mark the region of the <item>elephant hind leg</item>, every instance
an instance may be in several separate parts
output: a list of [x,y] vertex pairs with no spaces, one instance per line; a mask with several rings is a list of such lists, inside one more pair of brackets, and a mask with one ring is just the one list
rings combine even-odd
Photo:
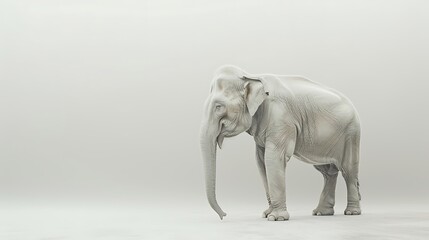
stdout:
[[320,172],[321,172],[324,178],[324,185],[317,208],[313,210],[313,214],[318,216],[323,215],[334,215],[334,209],[333,209],[335,202],[335,191],[338,173],[338,168],[333,164],[326,164],[324,165],[315,165],[314,167]]
[[348,139],[345,144],[344,153],[341,166],[341,171],[344,178],[346,182],[347,190],[347,207],[344,212],[345,215],[361,215],[360,203],[361,197],[359,189],[359,181],[358,177],[359,167],[359,135],[353,136]]

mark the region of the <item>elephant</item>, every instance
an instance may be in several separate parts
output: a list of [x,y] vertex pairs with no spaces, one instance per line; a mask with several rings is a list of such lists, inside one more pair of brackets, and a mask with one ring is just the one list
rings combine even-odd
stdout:
[[324,185],[318,204],[312,214],[317,216],[334,215],[335,190],[338,173],[340,170],[347,186],[347,205],[344,215],[361,215],[359,184],[358,176],[360,135],[361,130],[359,116],[351,101],[340,92],[313,81],[300,76],[265,74],[250,74],[238,67],[231,65],[226,65],[217,69],[212,80],[209,96],[205,102],[202,122],[200,130],[200,143],[202,156],[204,161],[206,194],[209,204],[222,220],[226,214],[220,207],[216,199],[216,157],[217,145],[221,150],[224,137],[228,138],[246,132],[254,138],[256,149],[256,159],[258,168],[262,178],[268,202],[268,209],[261,215],[271,221],[282,221],[290,219],[286,206],[285,173],[287,164],[292,156],[306,163],[312,164],[324,176]]

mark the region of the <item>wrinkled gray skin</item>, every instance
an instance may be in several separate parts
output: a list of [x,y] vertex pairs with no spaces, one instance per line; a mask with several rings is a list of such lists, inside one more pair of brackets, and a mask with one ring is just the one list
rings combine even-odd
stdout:
[[313,215],[334,215],[335,189],[338,171],[341,171],[347,185],[347,207],[343,213],[347,215],[357,215],[361,214],[358,176],[360,129],[359,119],[356,111],[350,100],[340,93],[330,88],[298,76],[290,76],[266,74],[249,74],[235,66],[223,66],[215,72],[209,96],[205,103],[204,114],[201,130],[201,147],[204,160],[207,198],[211,206],[222,219],[226,214],[218,205],[215,194],[216,170],[216,142],[220,149],[224,138],[235,136],[245,131],[254,137],[256,145],[256,158],[265,189],[269,206],[262,215],[270,220],[289,220],[289,215],[286,206],[285,179],[285,169],[288,161],[293,156],[302,161],[314,165],[317,170],[321,172],[324,178],[324,186],[317,208],[313,210]]

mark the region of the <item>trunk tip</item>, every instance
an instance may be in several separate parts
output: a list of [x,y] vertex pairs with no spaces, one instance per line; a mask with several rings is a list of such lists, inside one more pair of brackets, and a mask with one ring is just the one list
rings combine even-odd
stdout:
[[225,217],[227,214],[224,212],[220,213],[219,212],[219,216],[222,221],[224,216]]

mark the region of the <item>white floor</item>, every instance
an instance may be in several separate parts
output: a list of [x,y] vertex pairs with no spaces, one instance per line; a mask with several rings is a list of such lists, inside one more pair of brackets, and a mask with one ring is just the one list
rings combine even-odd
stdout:
[[93,204],[89,205],[41,204],[28,205],[10,204],[2,204],[0,210],[0,240],[25,240],[29,239],[52,240],[68,239],[91,240],[104,239],[102,240],[116,239],[120,240],[133,239],[155,240],[160,239],[271,239],[339,239],[343,240],[362,239],[429,239],[429,209],[427,205],[387,207],[380,207],[374,206],[365,208],[363,215],[359,216],[344,216],[338,208],[335,216],[322,217],[310,216],[311,208],[304,211],[302,207],[295,206],[296,211],[290,210],[291,220],[284,222],[269,222],[259,216],[260,211],[254,206],[241,206],[230,208],[228,216],[222,221],[210,210],[208,205],[202,204],[197,206],[183,205],[182,206],[149,204],[145,205],[108,204],[102,205]]

